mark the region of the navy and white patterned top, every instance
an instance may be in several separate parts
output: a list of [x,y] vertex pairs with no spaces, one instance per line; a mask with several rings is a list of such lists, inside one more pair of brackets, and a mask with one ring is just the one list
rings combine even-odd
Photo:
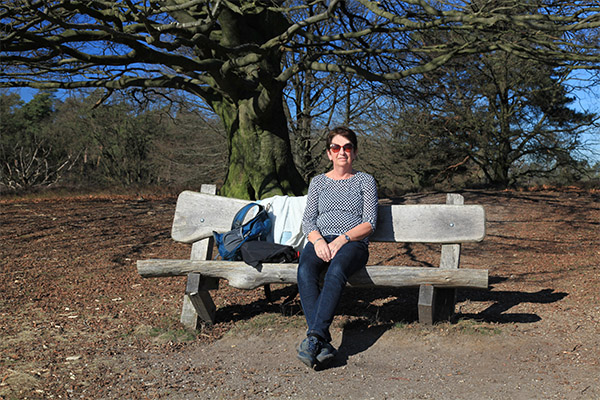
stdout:
[[[366,222],[370,223],[374,231],[376,227],[378,204],[378,195],[375,180],[371,175],[358,171],[353,177],[342,180],[335,180],[328,177],[324,174],[317,175],[310,182],[306,205],[302,222],[303,233],[307,235],[313,231],[318,230],[322,236],[331,235],[338,236],[345,233],[359,224]],[[362,239],[368,244],[368,238]]]

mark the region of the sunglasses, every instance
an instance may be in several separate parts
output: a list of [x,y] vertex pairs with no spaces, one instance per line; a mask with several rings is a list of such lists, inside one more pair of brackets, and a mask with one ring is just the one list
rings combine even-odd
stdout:
[[348,153],[348,152],[352,151],[354,147],[352,143],[348,143],[342,146],[341,146],[337,144],[331,144],[330,146],[330,150],[334,153],[339,153],[339,152],[343,146],[344,151]]

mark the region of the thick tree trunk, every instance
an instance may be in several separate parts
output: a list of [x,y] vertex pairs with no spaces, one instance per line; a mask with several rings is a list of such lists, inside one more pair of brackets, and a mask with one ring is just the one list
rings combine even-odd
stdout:
[[[235,104],[221,103],[220,107],[216,108],[225,124],[228,133],[229,159],[229,166],[225,182],[220,191],[221,196],[249,199],[259,199],[276,195],[300,195],[305,194],[307,186],[295,166],[292,155],[286,119],[283,110],[282,91],[242,99]],[[264,105],[267,100],[270,104]]]
[[275,79],[281,72],[282,50],[278,48],[263,52],[255,52],[254,47],[265,42],[282,33],[289,27],[289,22],[280,14],[260,5],[254,4],[251,12],[241,14],[225,8],[219,13],[219,21],[222,31],[221,45],[225,48],[236,48],[239,52],[236,59],[227,59],[222,68],[212,72],[215,81],[214,90],[207,100],[221,118],[228,135],[229,167],[224,184],[220,191],[223,196],[255,200],[275,195],[303,195],[308,187],[294,164],[286,119],[283,108],[283,91],[286,84]]

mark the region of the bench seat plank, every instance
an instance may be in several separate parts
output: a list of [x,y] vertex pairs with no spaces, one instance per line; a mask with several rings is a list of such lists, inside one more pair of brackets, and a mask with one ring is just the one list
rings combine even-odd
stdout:
[[[388,242],[451,243],[478,242],[484,239],[485,233],[485,211],[481,205],[460,205],[434,204],[432,205],[379,205],[377,229],[370,238],[371,241]],[[185,243],[192,243],[198,240],[211,237],[213,231],[225,232],[231,229],[231,222],[237,211],[250,201],[188,191],[183,191],[178,198],[171,232],[174,240]]]
[[[172,276],[182,276],[195,272],[207,276],[227,279],[230,286],[240,289],[253,289],[268,284],[283,283],[290,284],[297,283],[297,264],[278,264],[265,263],[260,270],[242,262],[215,260],[178,260],[151,259],[147,260],[138,260],[137,265],[138,273],[144,278]],[[451,269],[424,267],[383,266],[368,266],[352,276],[349,280],[348,285],[355,287],[386,286],[391,287],[418,287],[423,284],[430,284],[439,287],[473,288],[484,289],[488,287],[488,271],[476,269]]]

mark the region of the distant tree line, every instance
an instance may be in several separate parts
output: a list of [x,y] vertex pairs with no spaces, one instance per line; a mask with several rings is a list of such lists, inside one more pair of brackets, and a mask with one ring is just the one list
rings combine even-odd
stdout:
[[184,186],[199,182],[223,183],[227,163],[227,146],[223,145],[225,138],[217,120],[213,120],[188,101],[166,101],[157,96],[152,102],[141,102],[129,95],[115,96],[103,102],[101,91],[80,95],[74,95],[62,100],[58,99],[53,91],[42,91],[25,104],[17,94],[4,91],[0,95],[0,189],[16,191],[55,186],[87,187],[167,185]]
[[[358,168],[374,174],[383,196],[397,195],[408,191],[443,190],[488,186],[501,187],[548,184],[559,185],[598,181],[600,177],[600,162],[593,165],[577,154],[586,147],[581,139],[584,129],[594,129],[595,116],[566,108],[570,101],[560,80],[546,76],[543,84],[526,71],[530,79],[493,85],[473,85],[478,81],[489,81],[485,74],[499,74],[485,68],[507,68],[507,60],[494,60],[490,55],[480,66],[459,74],[449,66],[400,86],[389,86],[386,93],[372,93],[363,103],[372,105],[323,119],[331,123],[335,118],[344,120],[360,132]],[[122,92],[104,100],[102,91],[74,94],[59,100],[53,91],[41,91],[26,104],[16,93],[1,91],[0,96],[0,189],[11,192],[58,186],[77,188],[159,185],[195,189],[201,183],[223,184],[227,171],[228,155],[225,134],[214,114],[185,97],[155,95],[152,99]],[[306,181],[328,168],[323,137],[326,129],[315,129],[311,123],[304,125],[288,113],[293,133],[293,154]],[[510,116],[504,114],[506,108],[496,103],[505,97],[509,99]],[[508,96],[497,87],[511,87]],[[349,89],[343,96],[350,98],[356,95]],[[363,86],[360,95],[366,97]]]

